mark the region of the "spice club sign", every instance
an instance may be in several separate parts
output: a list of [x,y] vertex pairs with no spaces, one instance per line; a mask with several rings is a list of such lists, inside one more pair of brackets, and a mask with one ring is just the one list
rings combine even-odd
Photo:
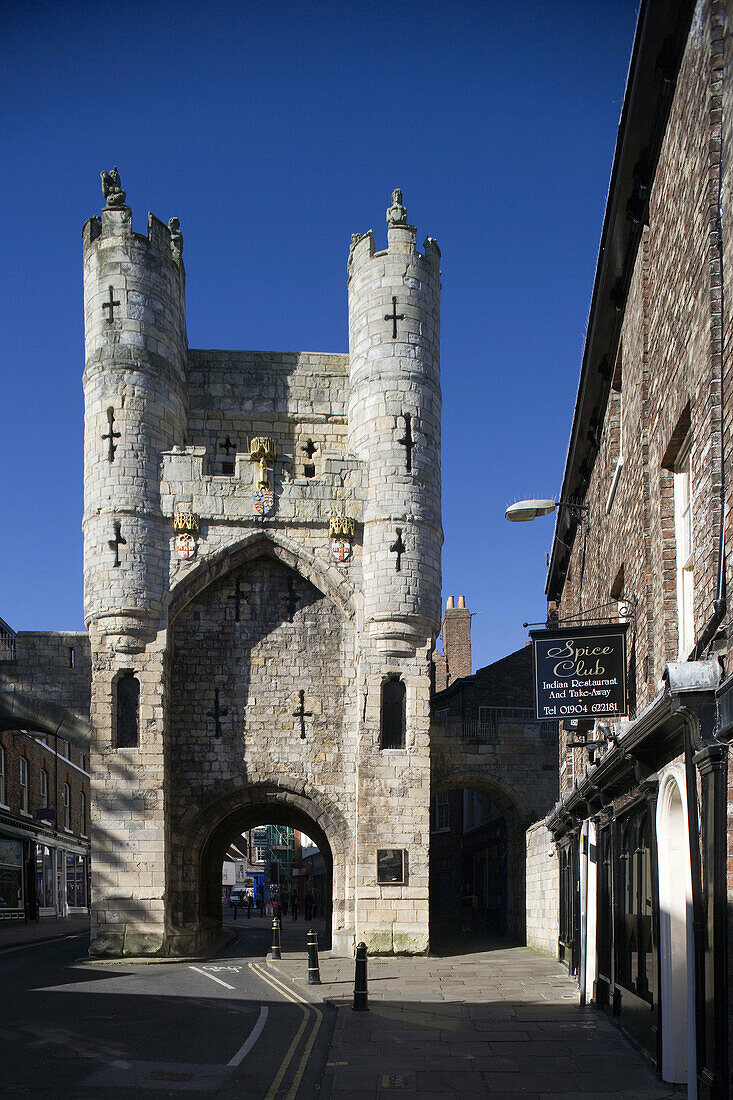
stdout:
[[626,637],[628,623],[532,631],[535,710],[537,719],[622,717],[628,714],[626,679]]

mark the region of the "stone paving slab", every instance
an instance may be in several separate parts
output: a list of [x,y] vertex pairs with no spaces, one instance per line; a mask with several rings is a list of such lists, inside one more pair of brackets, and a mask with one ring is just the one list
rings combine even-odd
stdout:
[[506,947],[446,957],[369,959],[369,1012],[352,1011],[354,961],[325,954],[321,958],[321,986],[307,986],[305,955],[284,953],[281,961],[268,963],[310,999],[332,1003],[339,1010],[320,1096],[325,1100],[382,1100],[417,1097],[421,1100],[445,1100],[468,1096],[533,1100],[628,1100],[680,1096],[673,1087],[661,1082],[641,1055],[633,1049],[600,1010],[578,1004],[578,987],[558,963],[536,956],[526,948]]

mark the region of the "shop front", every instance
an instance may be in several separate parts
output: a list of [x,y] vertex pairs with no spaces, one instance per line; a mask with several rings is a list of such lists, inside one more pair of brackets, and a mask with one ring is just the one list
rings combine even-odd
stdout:
[[34,846],[35,860],[35,889],[37,912],[39,919],[84,915],[89,912],[89,855],[82,849],[72,850],[55,846],[50,842],[36,842]]
[[23,844],[22,840],[0,834],[0,920],[5,921],[22,920],[25,916],[23,870]]

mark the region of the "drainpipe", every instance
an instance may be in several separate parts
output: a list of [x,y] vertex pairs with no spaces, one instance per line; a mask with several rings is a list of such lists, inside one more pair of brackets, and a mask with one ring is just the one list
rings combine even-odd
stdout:
[[723,178],[723,151],[721,126],[721,144],[718,163],[718,191],[715,227],[720,287],[720,331],[718,351],[720,358],[720,488],[719,500],[720,514],[718,549],[718,566],[716,595],[713,614],[687,660],[698,660],[712,641],[726,613],[727,607],[725,577],[725,514],[726,510],[725,437],[724,375],[725,365],[725,290],[723,257],[724,253],[722,200]]

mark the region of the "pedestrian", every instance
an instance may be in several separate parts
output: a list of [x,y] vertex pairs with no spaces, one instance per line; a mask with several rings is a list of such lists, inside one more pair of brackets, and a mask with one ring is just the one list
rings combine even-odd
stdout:
[[304,904],[304,914],[306,921],[310,921],[313,917],[313,894],[308,890],[305,895]]
[[287,916],[289,904],[289,899],[287,893],[282,895],[281,904],[281,910],[283,918]]
[[299,907],[299,901],[297,895],[294,894],[291,900],[292,921],[296,921],[298,917]]

